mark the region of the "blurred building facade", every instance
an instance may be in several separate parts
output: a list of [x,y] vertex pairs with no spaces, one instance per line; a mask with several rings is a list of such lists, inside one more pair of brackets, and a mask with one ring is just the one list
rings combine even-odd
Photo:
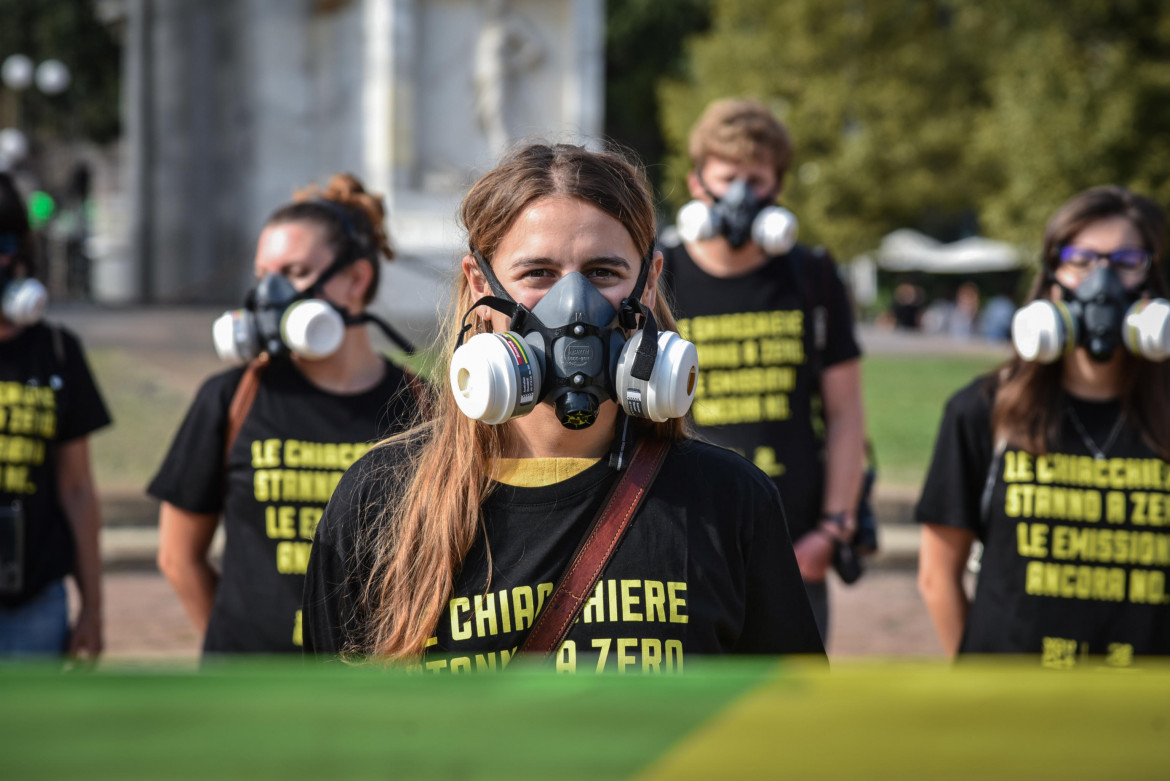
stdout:
[[581,140],[602,131],[604,0],[124,0],[124,162],[119,209],[126,218],[111,220],[93,259],[93,296],[104,302],[237,302],[250,282],[255,238],[267,215],[308,181],[324,183],[333,171],[351,171],[388,197],[392,241],[403,259],[390,264],[379,302],[390,310],[423,309],[409,316],[434,316],[436,280],[451,270],[462,243],[454,216],[465,186],[491,166],[501,150],[520,139]]

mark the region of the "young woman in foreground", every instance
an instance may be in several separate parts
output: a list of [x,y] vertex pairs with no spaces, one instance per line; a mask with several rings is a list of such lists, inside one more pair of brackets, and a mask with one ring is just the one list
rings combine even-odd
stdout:
[[[1152,201],[1115,186],[1084,191],[1062,207],[1049,223],[1044,236],[1043,263],[1027,306],[1015,315],[1013,337],[1019,356],[993,374],[970,384],[948,402],[916,517],[923,525],[919,582],[943,646],[948,654],[1009,653],[1034,655],[1047,667],[1068,667],[1086,661],[1124,667],[1143,654],[1170,654],[1170,506],[1170,366],[1162,362],[1170,351],[1170,304],[1159,264],[1165,248],[1165,215]],[[972,602],[962,584],[967,561],[976,539],[984,544],[977,590]]]
[[[619,155],[570,146],[531,145],[517,151],[473,186],[460,208],[469,243],[458,285],[458,313],[479,336],[463,341],[458,318],[449,321],[444,345],[466,344],[453,357],[452,385],[435,389],[431,421],[374,449],[346,473],[317,530],[304,597],[306,651],[420,664],[433,671],[499,669],[514,656],[620,472],[613,468],[644,440],[670,444],[660,472],[554,659],[560,670],[679,671],[693,654],[823,653],[772,482],[738,455],[688,438],[682,420],[694,389],[664,376],[672,363],[685,372],[686,343],[677,338],[669,311],[655,289],[662,257],[652,252],[655,234],[651,195],[642,171]],[[632,389],[623,370],[594,364],[589,339],[610,343],[610,357],[635,333],[648,338],[646,312],[662,328],[651,386]],[[535,366],[534,387],[505,398],[484,389],[485,345],[511,354],[510,369],[523,374]]]

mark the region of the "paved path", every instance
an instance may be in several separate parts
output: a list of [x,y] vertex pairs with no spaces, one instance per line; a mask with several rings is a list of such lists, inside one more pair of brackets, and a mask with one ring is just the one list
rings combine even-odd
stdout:
[[[830,639],[830,656],[834,659],[895,656],[936,657],[942,653],[916,588],[914,572],[905,569],[872,571],[854,586],[847,587],[831,580],[833,634]],[[106,576],[106,662],[147,661],[194,667],[198,660],[199,640],[165,579],[156,572],[115,572]]]

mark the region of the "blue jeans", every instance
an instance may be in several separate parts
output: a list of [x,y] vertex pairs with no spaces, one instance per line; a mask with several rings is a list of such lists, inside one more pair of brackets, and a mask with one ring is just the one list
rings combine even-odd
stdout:
[[0,657],[45,655],[60,656],[66,651],[69,635],[67,594],[64,580],[58,580],[48,586],[32,600],[16,608],[0,607]]

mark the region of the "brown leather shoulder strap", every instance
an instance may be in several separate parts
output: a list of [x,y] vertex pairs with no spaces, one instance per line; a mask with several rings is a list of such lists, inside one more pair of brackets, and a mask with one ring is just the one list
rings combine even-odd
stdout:
[[255,400],[260,384],[261,374],[270,361],[267,353],[263,353],[251,361],[246,368],[229,405],[224,450],[224,463],[226,467],[229,453]]
[[558,648],[582,609],[659,470],[671,443],[667,441],[645,439],[639,444],[632,460],[607,499],[519,650],[520,653],[548,656]]

